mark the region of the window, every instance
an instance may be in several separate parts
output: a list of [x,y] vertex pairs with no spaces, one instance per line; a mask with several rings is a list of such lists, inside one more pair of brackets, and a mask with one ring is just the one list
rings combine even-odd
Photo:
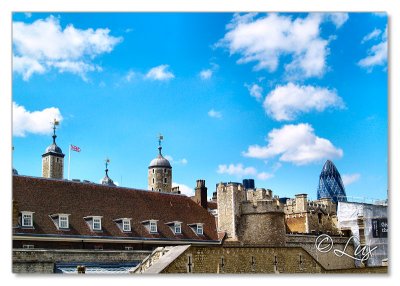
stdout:
[[174,226],[174,233],[176,234],[180,234],[182,233],[181,228],[181,223],[175,223]]
[[203,225],[201,224],[197,224],[197,226],[196,233],[200,235],[203,235]]
[[193,272],[193,268],[192,255],[190,254],[188,255],[187,256],[187,273],[191,273]]
[[30,245],[24,244],[23,247],[25,249],[34,249],[34,245]]
[[154,174],[155,173],[155,169],[152,169],[152,173]]
[[123,230],[124,232],[128,232],[131,231],[131,223],[129,219],[125,219],[124,218],[123,223],[122,227],[123,225]]
[[59,228],[64,229],[68,229],[69,227],[69,220],[68,215],[60,215],[59,218]]
[[166,184],[168,180],[167,178],[164,178],[164,183]]
[[33,212],[22,212],[22,227],[33,227]]
[[131,246],[125,246],[125,250],[129,251],[133,250],[133,247]]
[[161,192],[161,189],[159,187],[158,192]]
[[150,233],[157,233],[157,222],[155,221],[150,221]]
[[164,173],[168,172],[166,171],[168,170],[164,168]]
[[153,177],[152,182],[154,185],[155,180]]
[[92,229],[95,230],[101,230],[101,218],[97,217],[93,217],[92,225]]

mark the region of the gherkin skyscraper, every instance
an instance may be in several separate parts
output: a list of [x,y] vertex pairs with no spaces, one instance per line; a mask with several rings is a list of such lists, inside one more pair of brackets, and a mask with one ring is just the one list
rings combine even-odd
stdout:
[[335,166],[331,160],[327,160],[322,169],[319,180],[319,184],[317,194],[317,199],[326,198],[331,198],[332,201],[336,203],[339,201],[346,202],[347,199],[343,183],[340,174]]

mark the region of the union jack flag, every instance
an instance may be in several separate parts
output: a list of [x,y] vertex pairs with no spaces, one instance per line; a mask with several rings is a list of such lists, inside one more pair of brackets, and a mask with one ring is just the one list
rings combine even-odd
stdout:
[[80,152],[81,150],[78,146],[70,145],[71,150],[73,151]]

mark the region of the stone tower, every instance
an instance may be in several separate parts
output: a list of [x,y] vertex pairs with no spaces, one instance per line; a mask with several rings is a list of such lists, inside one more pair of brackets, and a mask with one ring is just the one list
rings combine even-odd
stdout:
[[279,203],[279,197],[272,196],[272,191],[259,188],[255,189],[245,189],[242,184],[236,183],[220,183],[217,187],[218,221],[218,231],[226,232],[226,241],[233,241],[238,242],[243,245],[283,246],[286,244],[286,233],[283,204]]
[[64,156],[65,156],[62,152],[61,148],[56,144],[56,136],[55,132],[56,126],[60,123],[54,119],[53,126],[53,143],[46,148],[45,152],[42,156],[42,176],[46,178],[63,179],[64,169]]
[[159,146],[158,148],[159,152],[158,156],[151,161],[148,168],[148,190],[160,192],[164,192],[171,193],[172,191],[172,168],[170,163],[167,159],[163,157],[162,152],[161,141],[163,140],[163,136],[161,134],[159,137]]

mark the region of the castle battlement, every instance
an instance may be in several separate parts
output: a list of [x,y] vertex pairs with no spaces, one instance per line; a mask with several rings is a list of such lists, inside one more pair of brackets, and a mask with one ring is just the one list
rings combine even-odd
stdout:
[[241,207],[241,213],[242,215],[251,214],[259,214],[275,212],[278,213],[283,213],[284,210],[282,205],[276,200],[260,200],[256,201],[246,201],[242,202]]

